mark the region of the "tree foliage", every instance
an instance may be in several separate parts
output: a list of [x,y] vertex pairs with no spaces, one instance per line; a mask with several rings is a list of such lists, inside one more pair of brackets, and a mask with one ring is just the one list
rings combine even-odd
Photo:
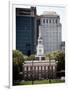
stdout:
[[28,61],[32,60],[35,60],[35,55],[33,54],[29,55],[31,56],[27,56],[26,60],[30,60]]
[[65,53],[62,51],[54,51],[52,52],[47,54],[46,57],[49,57],[49,59],[56,59],[54,60],[58,61],[57,66],[57,71],[64,70],[65,70]]
[[14,82],[20,79],[19,77],[20,77],[19,73],[22,72],[22,66],[24,62],[24,55],[22,54],[23,53],[18,50],[13,50],[13,85],[14,83]]
[[18,50],[13,50],[13,62],[17,63],[18,64],[25,62],[24,61],[24,57],[22,53],[23,52],[21,52]]

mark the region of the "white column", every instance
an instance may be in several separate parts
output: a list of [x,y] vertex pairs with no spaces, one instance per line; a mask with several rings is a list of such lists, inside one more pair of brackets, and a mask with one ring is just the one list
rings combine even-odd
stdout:
[[28,68],[28,71],[30,71],[30,65]]
[[53,70],[55,70],[55,66],[53,66]]
[[44,70],[44,66],[42,66],[42,70]]
[[48,70],[48,66],[46,66],[46,70]]
[[41,66],[39,66],[39,70],[41,70]]
[[26,65],[24,68],[24,71],[28,70],[27,69]]

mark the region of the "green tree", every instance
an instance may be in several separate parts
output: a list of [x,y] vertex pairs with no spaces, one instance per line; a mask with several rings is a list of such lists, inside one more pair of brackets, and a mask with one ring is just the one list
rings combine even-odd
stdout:
[[20,76],[19,73],[22,72],[22,66],[24,62],[24,55],[22,54],[23,53],[18,50],[13,50],[13,84],[15,84],[15,81],[20,80]]
[[46,59],[53,59],[54,57],[52,53],[47,53],[46,55]]
[[[59,72],[63,70],[65,70],[65,53],[62,51],[54,51],[50,53],[45,56],[49,57],[49,59],[56,59],[54,60],[58,61],[57,66],[57,72]],[[59,75],[59,74],[58,73],[58,75]]]
[[63,52],[59,52],[59,53],[56,57],[57,62],[58,60],[57,67],[57,71],[65,70],[65,53]]
[[24,55],[22,54],[23,53],[18,50],[13,50],[13,63],[16,63],[19,67],[21,72],[22,68],[22,65],[24,61]]
[[35,55],[33,54],[31,55],[26,59],[29,60],[35,60]]
[[48,57],[51,59],[55,59],[57,62],[58,60],[57,67],[58,72],[60,70],[64,70],[65,68],[65,53],[62,51],[54,51],[46,55]]

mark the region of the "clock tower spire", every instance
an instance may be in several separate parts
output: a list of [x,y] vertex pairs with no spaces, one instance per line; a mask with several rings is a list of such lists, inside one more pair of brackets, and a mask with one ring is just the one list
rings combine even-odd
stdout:
[[41,29],[39,29],[39,35],[38,40],[38,44],[36,48],[36,52],[37,51],[35,58],[36,56],[36,60],[38,57],[38,60],[41,60],[45,58],[44,55],[44,51],[43,40],[41,34]]

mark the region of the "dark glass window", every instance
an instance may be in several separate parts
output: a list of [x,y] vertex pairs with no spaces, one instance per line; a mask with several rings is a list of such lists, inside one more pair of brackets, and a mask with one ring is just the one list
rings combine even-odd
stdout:
[[30,48],[30,44],[28,42],[26,45],[27,50],[28,49]]
[[48,23],[48,19],[47,18],[46,23]]
[[49,23],[51,23],[51,20],[49,20]]
[[57,19],[56,22],[57,24]]
[[28,56],[30,56],[31,52],[31,50],[28,50],[27,53]]
[[34,36],[35,30],[34,32],[35,25],[34,27],[35,23],[34,25],[35,21],[34,23],[35,18],[34,17],[24,16],[16,16],[16,49],[22,51],[23,53],[24,54],[29,55],[33,53],[34,53],[35,48],[34,43]]
[[45,19],[43,19],[43,23],[45,23]]

